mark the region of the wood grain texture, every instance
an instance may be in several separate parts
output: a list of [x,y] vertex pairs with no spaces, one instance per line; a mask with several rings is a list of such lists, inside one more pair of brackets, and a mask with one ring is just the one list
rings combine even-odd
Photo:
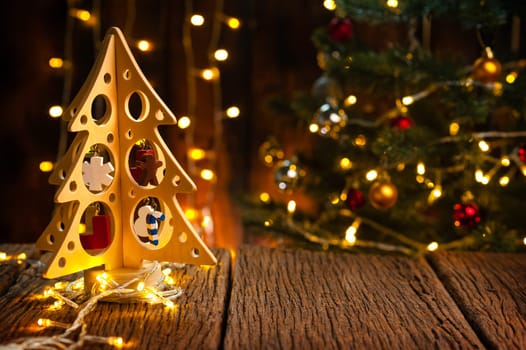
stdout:
[[[23,271],[29,267],[27,262],[18,263],[17,261],[8,261],[0,264],[0,296],[6,293],[10,286],[14,284],[18,275]],[[3,252],[10,256],[14,256],[24,252],[28,256],[26,257],[33,259],[38,258],[38,254],[33,244],[0,244],[0,252]]]
[[526,254],[466,252],[442,252],[431,255],[429,259],[437,274],[485,345],[490,348],[497,349],[526,349]]
[[[173,272],[176,284],[183,288],[183,295],[174,301],[177,308],[170,310],[161,305],[148,305],[143,303],[123,304],[102,302],[86,317],[88,334],[103,336],[122,336],[130,349],[220,349],[223,334],[226,305],[230,286],[230,253],[223,249],[215,249],[214,253],[218,260],[218,265],[213,267],[204,267],[188,265]],[[72,308],[64,307],[58,311],[48,311],[54,299],[50,298],[44,299],[37,296],[43,292],[45,286],[54,284],[55,280],[46,280],[40,277],[42,272],[32,267],[19,274],[16,282],[0,300],[0,307],[3,317],[0,333],[0,344],[11,342],[19,337],[61,334],[62,330],[57,328],[42,329],[36,325],[37,318],[49,318],[55,321],[70,323],[75,319],[76,313]],[[111,349],[110,346],[92,344],[86,344],[85,349]],[[73,279],[83,275],[75,274],[59,280]]]
[[236,263],[224,345],[225,349],[460,349],[484,348],[476,335],[425,260],[390,256],[357,255],[274,249],[251,246],[241,246]]

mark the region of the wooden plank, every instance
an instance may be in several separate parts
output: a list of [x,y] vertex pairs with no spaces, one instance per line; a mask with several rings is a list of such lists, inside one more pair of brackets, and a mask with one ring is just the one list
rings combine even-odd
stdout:
[[[15,260],[10,261],[5,261],[0,263],[0,296],[6,293],[10,286],[14,284],[19,274],[26,270],[29,266],[27,262],[19,262]],[[9,256],[16,256],[24,252],[29,259],[33,259],[38,258],[38,254],[33,244],[0,244],[0,252],[6,253]]]
[[[218,265],[213,267],[203,267],[188,265],[174,271],[176,284],[183,288],[183,295],[174,301],[176,308],[172,310],[165,308],[162,304],[150,305],[143,303],[129,303],[123,304],[103,302],[97,304],[94,310],[86,317],[87,333],[100,336],[122,336],[128,348],[139,349],[186,349],[190,348],[211,349],[218,349],[221,343],[230,283],[230,253],[223,249],[215,249],[214,253],[218,260]],[[49,318],[57,322],[71,323],[77,315],[73,308],[65,307],[55,312],[48,309],[53,303],[53,298],[39,298],[46,285],[53,285],[57,280],[44,280],[34,268],[19,276],[17,281],[0,300],[0,310],[2,310],[2,327],[0,327],[0,343],[9,343],[22,337],[61,335],[62,330],[58,328],[41,328],[36,325],[37,318]],[[108,346],[86,344],[86,349],[111,348]],[[83,274],[76,274],[59,280],[72,280]]]
[[440,252],[430,256],[429,260],[446,287],[459,306],[462,311],[485,345],[494,349],[526,349],[526,254],[466,252]]
[[391,256],[358,255],[278,249],[250,246],[241,246],[236,262],[224,345],[225,349],[378,349],[462,349],[483,348],[475,333],[425,260]]

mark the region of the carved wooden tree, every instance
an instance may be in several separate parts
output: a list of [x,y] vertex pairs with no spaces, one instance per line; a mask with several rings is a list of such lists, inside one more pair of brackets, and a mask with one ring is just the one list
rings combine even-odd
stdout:
[[37,248],[52,252],[44,277],[54,278],[104,265],[106,270],[125,268],[140,269],[144,260],[213,265],[216,259],[186,219],[174,194],[195,191],[196,186],[178,163],[163,140],[157,128],[160,125],[176,124],[176,118],[155,92],[139,68],[120,30],[114,27],[107,32],[101,50],[85,83],[64,114],[70,132],[77,133],[64,157],[58,162],[50,178],[50,182],[59,186],[55,198],[57,205],[51,221],[37,241]]

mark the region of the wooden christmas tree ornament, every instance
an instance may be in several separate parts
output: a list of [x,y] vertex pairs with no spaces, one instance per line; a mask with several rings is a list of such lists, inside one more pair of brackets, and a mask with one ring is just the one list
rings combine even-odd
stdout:
[[[55,278],[85,270],[86,280],[102,268],[110,272],[114,280],[125,279],[134,274],[152,274],[148,268],[152,261],[175,262],[189,264],[216,265],[216,259],[185,217],[174,194],[195,191],[196,186],[175,159],[159,133],[158,125],[176,125],[176,118],[152,88],[138,66],[120,30],[114,27],[108,30],[100,52],[86,81],[64,114],[70,132],[77,133],[65,155],[56,165],[49,182],[59,186],[55,196],[56,208],[50,222],[36,243],[38,249],[52,252],[44,274],[45,278]],[[138,152],[138,145],[150,145],[147,151]]]

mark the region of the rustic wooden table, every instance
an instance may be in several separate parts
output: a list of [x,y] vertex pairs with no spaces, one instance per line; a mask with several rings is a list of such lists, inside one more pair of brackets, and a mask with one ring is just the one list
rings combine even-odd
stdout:
[[[212,268],[187,266],[177,271],[176,279],[184,291],[173,311],[162,305],[99,303],[87,319],[88,333],[104,336],[121,335],[129,349],[468,349],[526,349],[526,254],[447,252],[434,253],[425,258],[348,254],[277,249],[254,246],[243,246],[236,252],[234,261],[226,249],[214,250],[220,264]],[[51,300],[34,297],[56,281],[41,278],[35,264],[5,262],[0,265],[0,344],[11,344],[22,337],[41,335],[49,336],[62,332],[56,328],[42,328],[35,325],[37,318],[48,317],[67,323],[75,320],[75,310],[67,307],[55,312],[49,311]],[[39,257],[32,245],[0,244],[0,250],[13,254],[24,252],[31,257]],[[112,348],[108,345],[86,344],[85,349]]]

